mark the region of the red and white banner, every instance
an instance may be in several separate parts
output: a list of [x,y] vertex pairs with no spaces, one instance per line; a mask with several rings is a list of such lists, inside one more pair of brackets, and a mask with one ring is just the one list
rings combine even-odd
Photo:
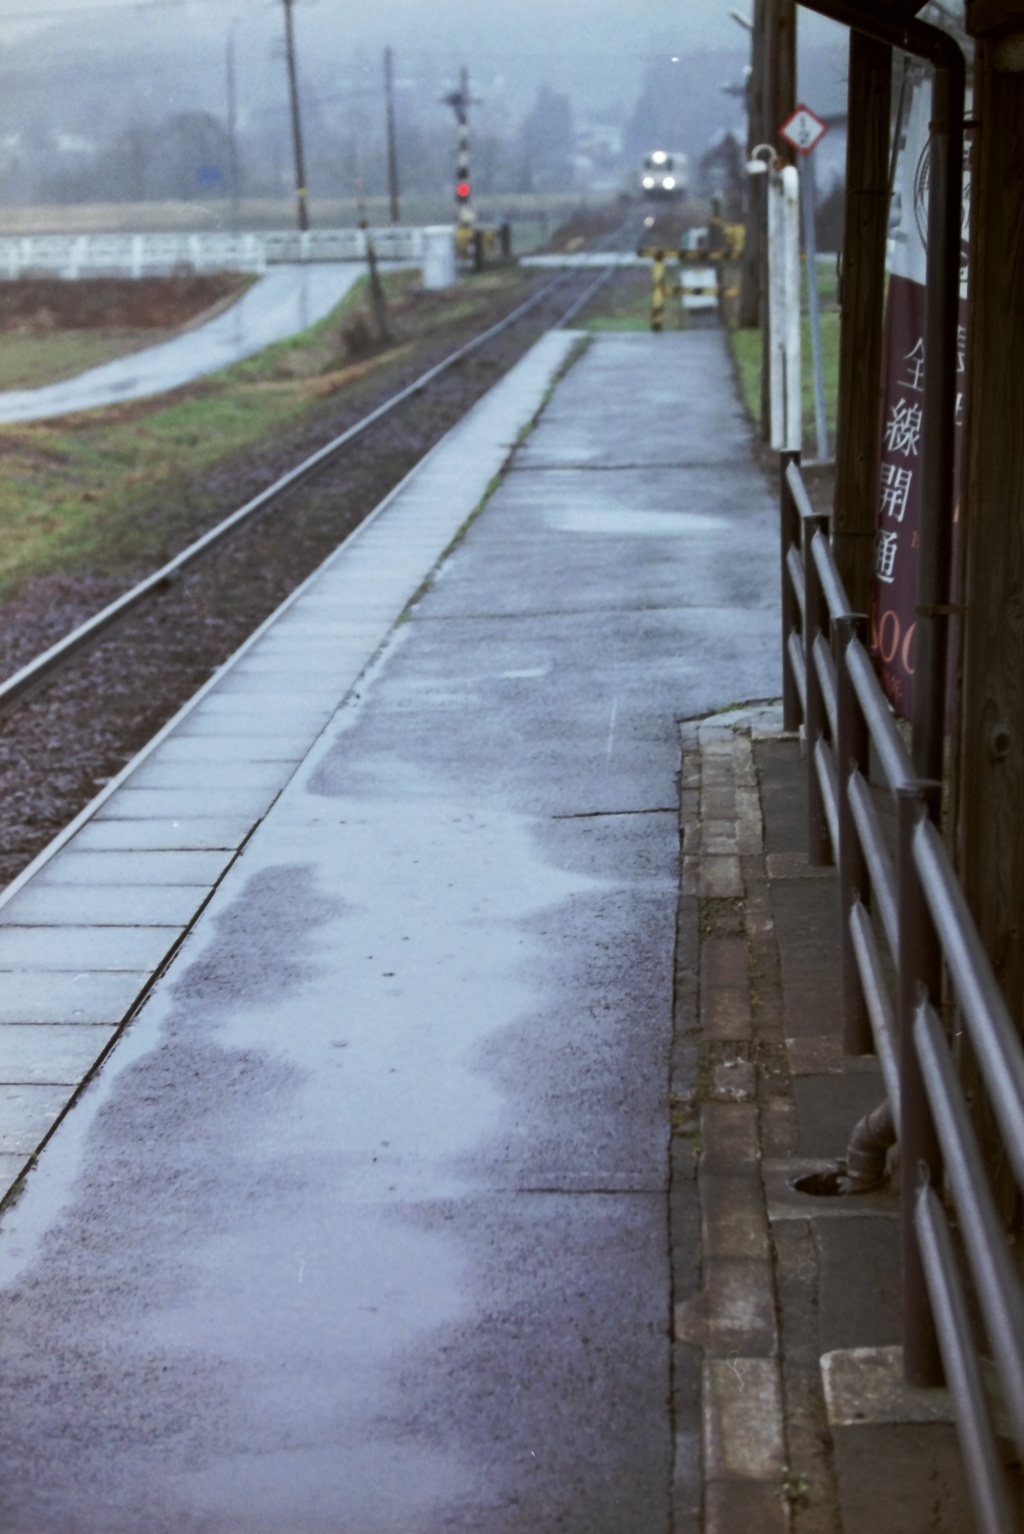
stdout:
[[[921,450],[925,370],[926,244],[928,202],[930,86],[921,80],[913,89],[897,164],[890,214],[889,279],[883,341],[881,441],[875,547],[875,582],[871,616],[871,644],[881,682],[897,714],[908,719],[912,712],[922,469]],[[963,383],[966,343],[966,247],[969,201],[969,151],[965,147],[960,316],[958,331],[958,382],[955,471],[957,488],[954,517],[959,521]]]

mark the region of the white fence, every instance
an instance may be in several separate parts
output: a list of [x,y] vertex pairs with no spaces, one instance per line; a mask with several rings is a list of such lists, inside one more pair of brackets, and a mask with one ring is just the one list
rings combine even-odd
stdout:
[[134,277],[229,270],[262,273],[271,265],[283,263],[355,261],[367,258],[367,237],[371,237],[379,259],[422,264],[428,231],[417,227],[389,227],[374,230],[348,229],[268,232],[234,235],[219,233],[171,234],[109,234],[0,237],[0,279],[13,279],[29,274],[53,274],[68,279],[91,276],[123,276]]

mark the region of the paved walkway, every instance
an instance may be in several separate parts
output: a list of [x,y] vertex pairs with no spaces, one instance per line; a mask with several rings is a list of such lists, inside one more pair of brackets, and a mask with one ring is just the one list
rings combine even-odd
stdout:
[[235,304],[205,324],[162,343],[100,365],[71,379],[39,388],[0,392],[0,422],[10,423],[51,418],[163,393],[213,373],[303,330],[326,316],[364,273],[357,263],[281,266],[259,279]]
[[213,1533],[644,1534],[695,1527],[700,1441],[696,1386],[671,1341],[670,1205],[679,1302],[699,1285],[695,1192],[669,1186],[671,1100],[677,956],[696,933],[679,931],[679,720],[778,692],[774,508],[754,468],[720,333],[598,336],[562,380],[475,520],[467,521],[576,340],[547,337],[350,541],[16,891],[0,913],[5,987],[0,1023],[8,1112],[31,1105],[7,1167],[14,1176],[86,1065],[142,995],[146,1000],[45,1148],[0,1231],[0,1521],[7,1534]]

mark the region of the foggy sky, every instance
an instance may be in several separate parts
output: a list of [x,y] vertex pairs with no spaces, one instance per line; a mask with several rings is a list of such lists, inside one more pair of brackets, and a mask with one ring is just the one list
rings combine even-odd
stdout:
[[[299,47],[348,59],[359,49],[377,55],[386,43],[408,59],[428,52],[454,74],[464,62],[479,79],[507,78],[518,96],[517,82],[545,83],[569,90],[582,106],[597,110],[605,97],[627,102],[635,95],[644,61],[654,53],[691,53],[711,49],[746,50],[746,35],[729,14],[730,9],[751,10],[751,0],[499,0],[376,0],[370,5],[344,0],[295,0],[295,21]],[[0,0],[0,45],[46,38],[51,47],[56,36],[77,37],[87,29],[95,46],[108,36],[113,46],[123,30],[144,23],[156,43],[171,29],[194,37],[198,53],[217,46],[233,22],[240,43],[272,38],[282,25],[280,0]],[[837,38],[840,29],[809,12],[800,12],[800,43],[810,46]]]

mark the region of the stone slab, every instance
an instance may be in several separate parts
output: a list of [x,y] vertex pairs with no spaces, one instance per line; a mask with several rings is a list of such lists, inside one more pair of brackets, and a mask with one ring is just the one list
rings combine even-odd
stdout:
[[108,971],[73,974],[69,972],[55,973],[11,972],[0,973],[0,1023],[29,1023],[116,1024],[121,1022],[151,978],[150,971]]
[[[132,884],[116,885],[100,884],[92,886],[76,883],[49,883],[37,885],[33,882],[0,908],[0,944],[6,927],[72,928],[87,923],[97,936],[95,968],[107,967],[98,958],[116,940],[102,937],[104,929],[133,926],[141,934],[148,929],[158,932],[180,931],[191,921],[208,895],[210,886]],[[139,952],[158,952],[161,942],[168,946],[168,938],[138,936]],[[30,950],[13,939],[9,940],[23,953]],[[77,967],[91,967],[86,963],[75,961]]]
[[70,846],[38,872],[32,882],[34,889],[73,886],[140,886],[167,887],[190,886],[196,889],[215,885],[235,853],[218,850],[82,850],[82,838],[76,838]]
[[69,1094],[67,1087],[47,1084],[21,1084],[14,1085],[0,1084],[0,1152],[30,1155],[51,1128],[66,1106]]
[[0,1084],[32,1083],[77,1085],[91,1068],[116,1032],[115,1027],[35,1024],[31,1025],[2,1024],[0,1028]]
[[745,1356],[737,1353],[730,1357],[705,1359],[703,1385],[706,1459],[705,1474],[710,1482],[727,1480],[780,1482],[785,1460],[781,1383],[776,1359]]
[[[0,969],[42,973],[79,972],[84,969],[109,971],[155,969],[176,941],[181,929],[168,927],[72,925],[50,926],[17,926],[9,923],[0,927]],[[79,902],[79,921],[88,914],[84,902]]]
[[[247,761],[236,755],[233,760],[207,761],[203,763],[201,777],[205,793],[217,794],[225,791],[235,794],[244,794],[253,789],[269,793],[279,791],[294,770],[294,762],[267,760]],[[162,789],[191,789],[198,778],[194,762],[168,759],[161,750],[133,772],[131,782],[133,790]]]
[[136,818],[91,820],[78,831],[70,845],[76,851],[222,851],[233,854],[251,832],[253,823],[249,817],[238,815],[210,818],[203,816],[182,817],[167,815],[141,820]]
[[249,820],[250,826],[264,814],[274,796],[272,791],[256,788],[235,790],[228,788],[206,789],[202,785],[183,788],[135,788],[129,782],[100,807],[96,815],[96,820],[176,820],[242,818]]

